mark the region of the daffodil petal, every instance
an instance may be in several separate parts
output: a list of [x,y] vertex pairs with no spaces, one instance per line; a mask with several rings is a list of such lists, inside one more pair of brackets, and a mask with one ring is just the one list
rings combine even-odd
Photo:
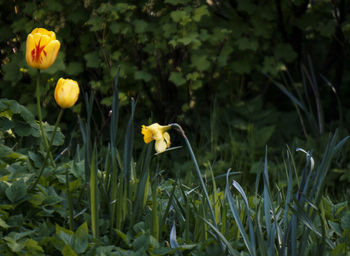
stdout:
[[161,139],[163,140],[157,140],[155,144],[155,149],[157,153],[161,153],[165,151],[167,147],[167,142],[166,144],[165,140]]
[[169,148],[171,143],[170,142],[170,137],[169,133],[165,132],[164,132],[163,136],[166,143],[167,148]]

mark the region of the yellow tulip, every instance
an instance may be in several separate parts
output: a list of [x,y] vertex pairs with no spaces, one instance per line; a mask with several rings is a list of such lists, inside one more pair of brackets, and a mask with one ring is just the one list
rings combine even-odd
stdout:
[[54,32],[47,30],[43,28],[36,28],[27,36],[26,47],[26,60],[28,65],[34,68],[42,69],[46,69],[50,67],[55,61],[59,51],[60,47],[60,41],[56,40],[56,36]]
[[69,108],[73,106],[76,102],[78,98],[80,92],[78,83],[75,81],[70,79],[66,79],[60,78],[57,83],[54,94],[55,99],[58,105],[62,108]]
[[149,126],[142,125],[142,130],[141,132],[144,136],[144,142],[147,144],[154,140],[156,141],[155,144],[155,150],[159,153],[163,152],[168,148],[170,147],[170,135],[165,131],[170,130],[171,126],[162,126],[157,123],[155,123]]

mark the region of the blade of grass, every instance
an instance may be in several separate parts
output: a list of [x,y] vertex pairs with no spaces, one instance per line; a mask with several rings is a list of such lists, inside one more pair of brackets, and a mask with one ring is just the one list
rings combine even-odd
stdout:
[[211,223],[207,220],[202,218],[203,221],[213,230],[216,235],[220,237],[221,240],[226,247],[225,249],[227,249],[228,253],[233,256],[239,256],[240,254],[235,250],[233,248],[229,242],[221,232]]
[[[233,198],[230,191],[229,186],[228,176],[227,174],[225,193],[225,195],[228,201],[228,203],[234,218],[239,230],[241,235],[242,235],[244,242],[250,254],[250,255],[254,255],[255,251],[252,247],[244,228],[242,223],[240,219],[240,215],[239,214]],[[230,171],[226,172],[229,173],[229,172]]]
[[97,187],[97,174],[96,157],[97,153],[96,151],[96,147],[94,147],[91,160],[90,179],[90,203],[91,219],[92,233],[94,238],[97,239],[99,234],[98,214],[98,210]]
[[243,189],[240,185],[239,183],[234,180],[233,181],[233,185],[238,191],[241,195],[242,197],[246,208],[247,218],[249,230],[250,241],[251,249],[250,251],[253,251],[255,256],[255,241],[254,230],[252,222],[250,216],[250,210],[247,197]]

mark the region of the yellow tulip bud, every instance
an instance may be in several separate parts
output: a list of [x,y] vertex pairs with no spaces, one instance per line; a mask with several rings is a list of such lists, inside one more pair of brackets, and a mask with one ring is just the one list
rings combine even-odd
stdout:
[[76,102],[78,98],[80,92],[78,83],[75,81],[70,79],[66,79],[60,78],[57,83],[55,90],[54,96],[57,104],[62,108],[69,108],[73,106]]
[[55,61],[58,54],[60,47],[60,41],[56,40],[56,36],[54,32],[47,30],[43,28],[36,28],[27,36],[26,47],[26,60],[28,65],[34,68],[42,69],[46,69],[50,67]]

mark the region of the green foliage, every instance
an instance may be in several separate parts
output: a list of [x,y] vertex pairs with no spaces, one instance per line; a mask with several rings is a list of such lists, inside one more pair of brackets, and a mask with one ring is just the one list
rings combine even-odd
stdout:
[[[339,126],[341,137],[347,137],[350,118],[346,112],[347,88],[340,90],[340,81],[349,82],[348,71],[343,65],[347,59],[350,39],[350,21],[347,1],[266,1],[262,3],[251,0],[225,1],[170,0],[162,1],[89,1],[55,0],[30,2],[0,0],[0,58],[1,62],[0,83],[0,255],[288,255],[345,255],[349,252],[350,224],[348,186],[350,180],[348,158],[349,146],[327,132]],[[46,151],[36,118],[34,85],[36,72],[25,63],[26,35],[36,27],[44,27],[54,31],[61,42],[61,49],[54,65],[40,74],[45,135],[50,139],[58,110],[53,98],[53,87],[61,76],[79,81],[81,92],[80,103],[70,111],[65,112],[64,119],[54,138],[52,150],[54,162],[44,166]],[[199,161],[196,177],[186,150],[181,148],[181,140],[171,130],[172,149],[163,154],[152,154],[154,144],[144,145],[138,128],[150,115],[153,121],[166,124],[175,120],[183,126]],[[293,153],[288,147],[281,160],[280,151],[283,144],[292,144],[291,149],[300,148],[314,149],[308,152]],[[336,104],[338,108],[339,122],[328,122]]]

